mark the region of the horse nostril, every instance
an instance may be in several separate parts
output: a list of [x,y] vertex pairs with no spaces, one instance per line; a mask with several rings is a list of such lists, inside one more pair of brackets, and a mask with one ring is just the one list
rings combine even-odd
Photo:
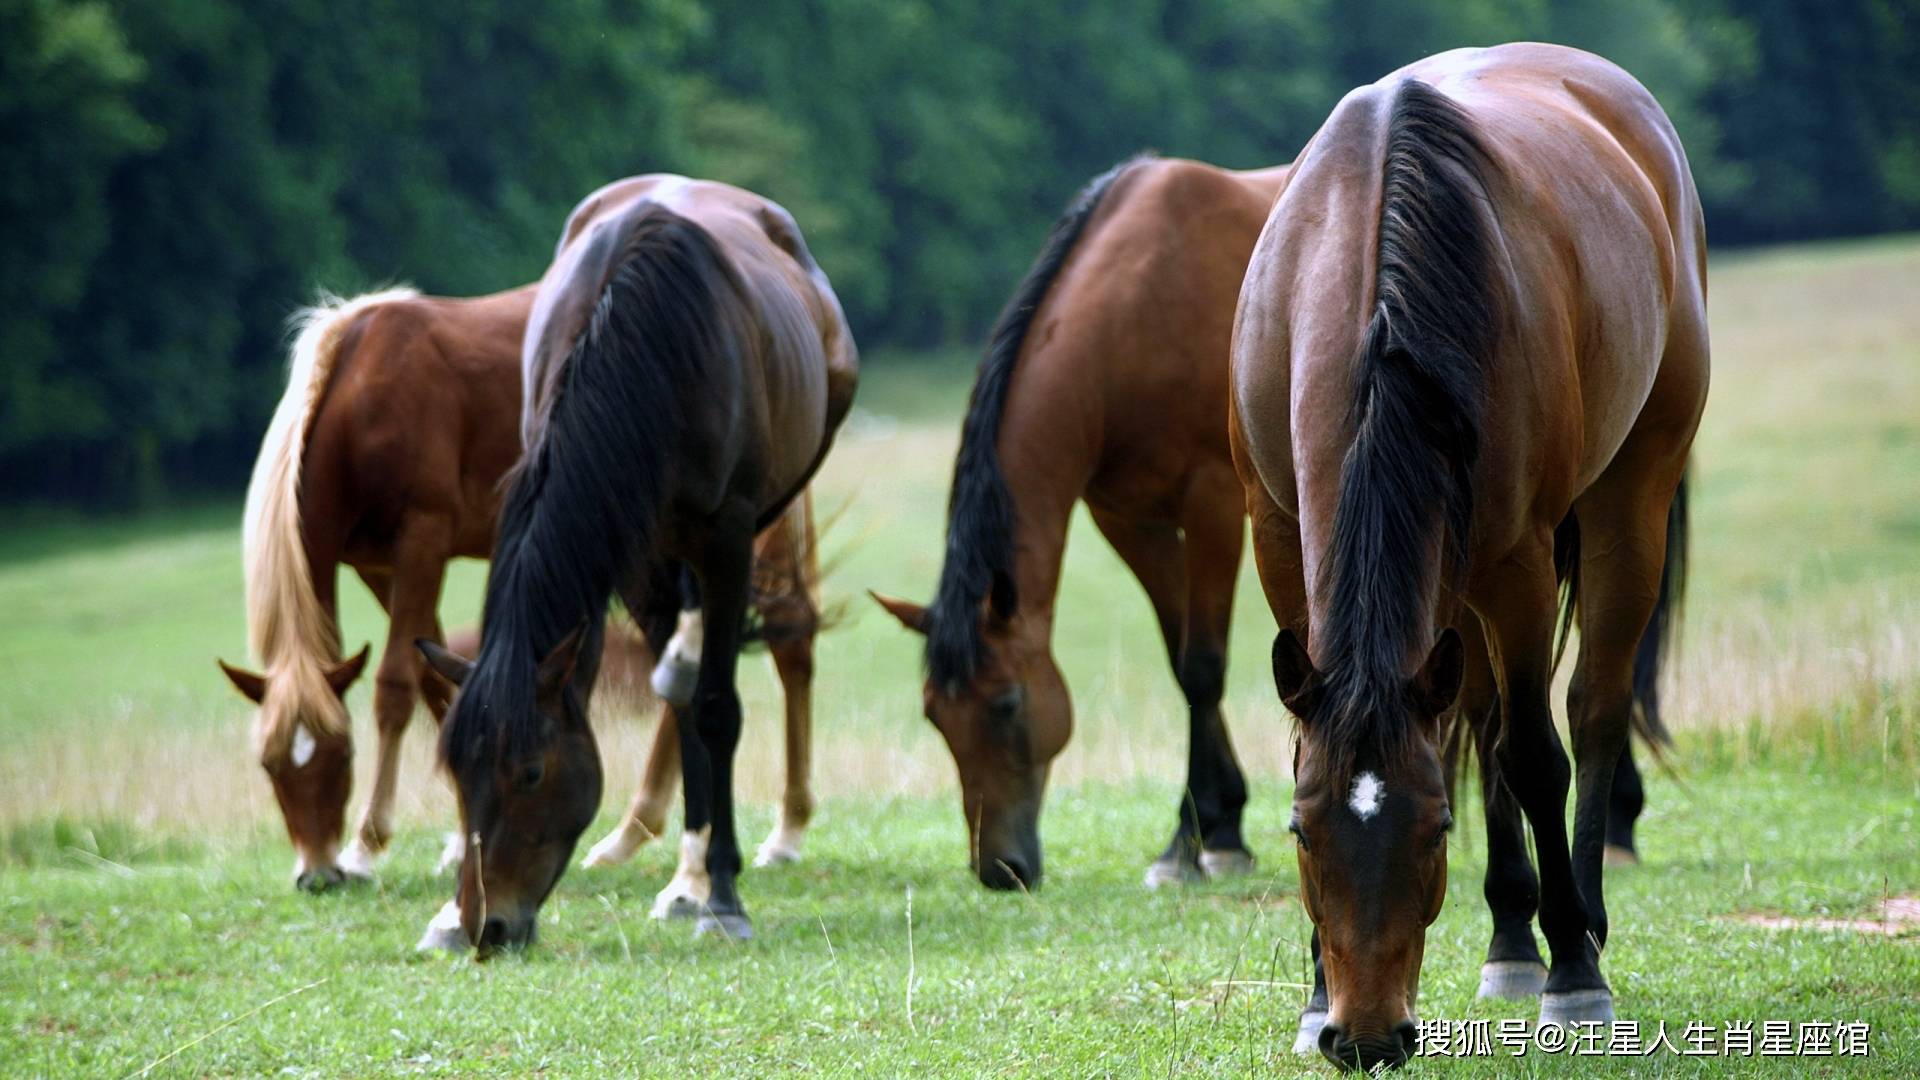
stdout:
[[1410,1019],[1401,1022],[1396,1029],[1403,1053],[1406,1058],[1414,1056],[1418,1047],[1418,1026]]
[[1318,1047],[1323,1056],[1340,1068],[1347,1069],[1354,1067],[1355,1062],[1350,1043],[1346,1039],[1344,1029],[1336,1023],[1330,1020],[1321,1027],[1318,1039]]
[[478,944],[482,948],[493,948],[508,944],[508,929],[506,920],[498,916],[490,916],[484,921]]

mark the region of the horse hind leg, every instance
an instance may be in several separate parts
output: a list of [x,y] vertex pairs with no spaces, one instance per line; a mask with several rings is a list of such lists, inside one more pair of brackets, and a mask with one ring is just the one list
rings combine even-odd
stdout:
[[1244,495],[1236,477],[1225,469],[1197,473],[1189,485],[1183,532],[1187,585],[1182,646],[1177,671],[1188,702],[1190,724],[1189,781],[1202,843],[1200,866],[1210,879],[1251,874],[1256,862],[1243,837],[1242,818],[1248,795],[1246,779],[1234,750],[1221,706],[1233,600],[1243,545]]
[[775,827],[757,850],[754,866],[765,867],[796,862],[800,859],[800,848],[815,805],[810,783],[811,761],[811,688],[814,669],[813,637],[810,630],[803,638],[776,642],[771,647],[773,662],[783,690],[785,710],[785,785]]
[[644,767],[641,783],[616,829],[593,846],[581,864],[583,868],[609,867],[626,863],[642,847],[664,834],[668,809],[676,791],[681,767],[678,723],[673,705],[663,705],[656,725],[654,741]]
[[450,529],[438,518],[411,520],[400,530],[392,573],[362,572],[362,577],[390,616],[389,635],[375,679],[374,706],[378,736],[372,792],[351,845],[341,854],[340,869],[353,876],[368,877],[385,853],[392,836],[392,818],[404,735],[411,721],[425,675],[425,664],[414,644],[415,638],[441,639],[437,611],[450,541]]

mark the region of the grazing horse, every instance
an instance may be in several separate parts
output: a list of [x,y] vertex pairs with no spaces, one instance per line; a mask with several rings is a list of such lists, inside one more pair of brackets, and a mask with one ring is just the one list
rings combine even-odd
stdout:
[[[1067,211],[1000,319],[973,392],[956,467],[938,601],[931,608],[875,595],[905,626],[928,636],[925,708],[956,758],[975,872],[991,887],[1033,886],[1041,870],[1037,821],[1048,766],[1071,734],[1071,701],[1048,649],[1060,566],[1073,504],[1084,499],[1096,524],[1147,591],[1190,716],[1188,773],[1171,842],[1145,872],[1148,887],[1246,870],[1252,864],[1240,832],[1246,789],[1219,707],[1245,503],[1227,442],[1227,370],[1233,312],[1246,266],[1287,168],[1238,173],[1191,161],[1141,158],[1096,179]],[[1629,751],[1622,755],[1618,840],[1629,851],[1640,789]],[[1653,686],[1662,650],[1651,628],[1641,675]],[[1651,695],[1645,713],[1651,734],[1661,731]]]
[[595,682],[604,612],[614,594],[647,626],[678,611],[685,569],[697,580],[703,621],[697,682],[689,708],[675,710],[681,745],[685,837],[698,883],[677,875],[662,897],[673,912],[700,916],[696,928],[742,938],[752,931],[735,884],[740,868],[732,795],[732,765],[742,717],[734,680],[749,598],[753,538],[806,487],[851,404],[857,373],[856,351],[837,300],[787,211],[757,195],[719,183],[656,174],[609,184],[575,208],[540,288],[523,344],[522,459],[509,476],[483,608],[481,650],[471,663],[426,640],[419,645],[435,669],[459,687],[442,729],[440,756],[455,784],[467,843],[455,899],[461,931],[481,954],[532,941],[538,909],[557,882],[600,800],[602,772],[585,709]]
[[[1632,721],[1634,656],[1660,592],[1670,514],[1709,384],[1703,215],[1680,142],[1658,103],[1633,78],[1599,57],[1558,46],[1523,44],[1438,54],[1347,95],[1308,145],[1272,210],[1244,284],[1232,349],[1232,439],[1253,522],[1256,565],[1280,629],[1272,655],[1277,689],[1300,722],[1293,815],[1303,902],[1314,924],[1318,1016],[1311,1042],[1342,1067],[1401,1063],[1411,1053],[1424,934],[1444,902],[1449,806],[1437,744],[1442,715],[1457,703],[1533,831],[1540,871],[1487,882],[1496,914],[1538,911],[1552,957],[1540,1009],[1543,1023],[1611,1019],[1612,994],[1598,964],[1608,927],[1601,889],[1608,792]],[[1548,702],[1563,575],[1578,597],[1579,648],[1568,703],[1579,788],[1570,847],[1563,818],[1571,774]]]
[[1247,787],[1220,711],[1232,599],[1242,548],[1244,503],[1226,439],[1227,355],[1234,303],[1249,256],[1286,168],[1238,173],[1187,160],[1134,159],[1093,181],[1063,215],[994,327],[964,421],[949,507],[944,564],[932,607],[874,597],[909,628],[927,636],[924,712],[945,738],[957,765],[974,871],[992,889],[1033,888],[1043,873],[1038,821],[1049,769],[1072,731],[1072,701],[1049,647],[1063,551],[1074,505],[1084,499],[1098,528],[1145,589],[1190,713],[1188,772],[1171,841],[1145,873],[1148,886],[1246,870],[1254,863],[1240,832]]
[[[451,693],[425,667],[412,642],[440,636],[437,612],[446,564],[454,557],[489,557],[502,477],[519,456],[520,346],[537,284],[508,292],[478,299],[436,298],[402,288],[309,308],[300,314],[288,385],[261,448],[247,500],[244,547],[250,644],[263,673],[220,664],[237,689],[259,706],[255,740],[296,852],[295,882],[312,891],[369,873],[389,841],[401,741],[421,697],[439,720]],[[808,779],[811,657],[818,573],[810,498],[802,498],[756,542],[756,572],[767,579],[754,598],[786,693],[788,785],[780,824],[761,851],[796,854],[811,802]],[[351,846],[338,853],[351,782],[352,737],[343,695],[365,666],[366,653],[341,661],[335,599],[336,569],[350,564],[389,615],[390,627],[373,694],[378,733],[374,789]],[[656,790],[659,775],[677,770],[677,730],[665,716],[645,772]],[[636,687],[649,677],[645,669],[633,673]]]

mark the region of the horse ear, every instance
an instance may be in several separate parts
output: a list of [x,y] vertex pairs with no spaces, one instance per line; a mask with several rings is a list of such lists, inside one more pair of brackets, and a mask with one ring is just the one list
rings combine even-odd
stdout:
[[868,595],[907,629],[923,635],[927,633],[929,624],[927,608],[908,601],[884,595],[869,589]]
[[370,655],[370,642],[354,656],[336,665],[328,671],[326,677],[329,684],[337,696],[343,696],[352,683],[363,673]]
[[1460,635],[1453,627],[1447,627],[1440,635],[1416,679],[1415,687],[1430,717],[1436,718],[1446,712],[1454,703],[1461,687],[1464,675],[1464,649]]
[[1315,669],[1305,648],[1291,629],[1282,627],[1276,636],[1272,651],[1272,663],[1277,689],[1284,705],[1299,718],[1307,720],[1317,699],[1321,681],[1320,673]]
[[266,688],[264,676],[228,664],[223,660],[216,659],[220,668],[238,691],[255,704],[260,704],[264,699]]
[[415,645],[433,670],[456,687],[463,685],[473,668],[472,662],[450,651],[436,642],[426,638],[415,638]]
[[540,696],[550,698],[558,695],[572,677],[576,669],[581,647],[589,626],[588,622],[584,620],[557,644],[539,664],[536,677],[536,685]]

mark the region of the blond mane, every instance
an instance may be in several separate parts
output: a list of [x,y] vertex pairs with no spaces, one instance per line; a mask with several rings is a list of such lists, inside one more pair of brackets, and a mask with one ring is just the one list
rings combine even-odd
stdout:
[[296,312],[287,385],[264,438],[248,489],[242,531],[249,647],[264,669],[267,685],[258,734],[263,754],[284,755],[294,717],[306,718],[328,734],[345,735],[350,720],[326,681],[326,668],[340,659],[339,630],[314,593],[302,530],[300,498],[303,459],[312,419],[330,381],[340,341],[356,316],[377,304],[413,299],[419,294],[411,288],[393,288],[345,300],[323,293],[318,304]]

